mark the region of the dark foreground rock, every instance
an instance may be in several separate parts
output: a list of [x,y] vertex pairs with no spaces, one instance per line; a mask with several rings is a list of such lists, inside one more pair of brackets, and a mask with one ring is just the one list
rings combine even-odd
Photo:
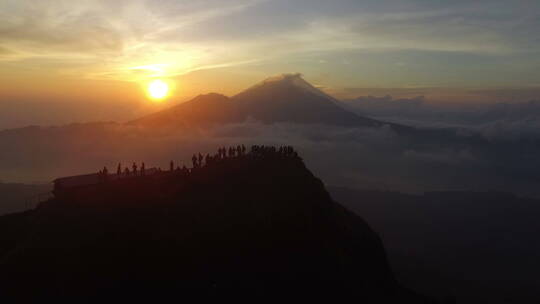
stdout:
[[424,303],[426,299],[400,287],[389,268],[383,247],[378,237],[363,220],[331,200],[321,181],[312,175],[299,158],[256,158],[247,155],[237,158],[218,161],[211,166],[201,168],[188,175],[165,173],[155,177],[140,177],[99,184],[45,202],[33,211],[0,217],[0,291],[3,295],[21,299],[68,298],[86,299],[90,297],[120,296],[124,299],[145,296],[182,298],[188,295],[219,295],[275,297],[294,295],[310,298],[320,296],[353,297],[364,302]]

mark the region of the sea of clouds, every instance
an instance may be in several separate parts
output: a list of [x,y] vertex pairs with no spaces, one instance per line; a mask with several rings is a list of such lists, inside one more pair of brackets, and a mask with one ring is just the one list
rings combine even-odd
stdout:
[[113,172],[118,164],[130,165],[134,162],[145,162],[147,167],[158,167],[167,168],[170,160],[189,166],[193,152],[214,153],[219,146],[238,145],[293,145],[299,152],[309,169],[328,185],[365,189],[394,190],[408,192],[419,192],[435,190],[448,190],[507,191],[529,196],[539,196],[537,186],[540,176],[536,169],[540,164],[540,145],[533,141],[515,141],[510,145],[505,137],[472,137],[470,133],[456,129],[451,141],[408,138],[398,134],[388,125],[377,128],[347,128],[313,124],[305,125],[286,123],[265,124],[252,120],[241,123],[196,129],[154,130],[114,123],[75,124],[57,127],[34,127],[0,131],[0,146],[4,147],[0,152],[0,179],[6,182],[49,182],[57,177],[96,172],[105,166]]
[[387,121],[425,128],[451,128],[474,131],[490,139],[513,141],[525,139],[535,140],[540,138],[540,100],[533,100],[525,102],[505,102],[484,104],[472,103],[468,104],[438,103],[431,102],[422,96],[411,98],[400,98],[396,99],[388,95],[384,97],[364,96],[345,101],[341,104],[350,110],[359,114]]

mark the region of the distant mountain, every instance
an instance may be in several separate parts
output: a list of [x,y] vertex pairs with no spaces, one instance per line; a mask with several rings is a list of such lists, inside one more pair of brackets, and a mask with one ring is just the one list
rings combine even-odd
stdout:
[[200,95],[191,100],[162,111],[152,114],[127,123],[133,125],[140,125],[148,127],[192,127],[207,126],[226,123],[230,123],[243,121],[244,117],[232,103],[229,97],[215,93]]
[[378,237],[362,219],[331,200],[321,181],[314,176],[298,157],[284,157],[275,153],[263,154],[249,154],[239,157],[218,160],[187,175],[170,172],[155,176],[121,179],[83,188],[44,203],[33,211],[0,217],[0,292],[4,298],[10,295],[18,298],[65,297],[100,297],[112,294],[127,299],[145,295],[153,298],[180,299],[189,296],[226,295],[268,297],[299,296],[310,298],[324,295],[336,298],[351,297],[372,303],[426,303],[425,299],[399,286],[389,269],[383,247]]
[[169,109],[133,121],[129,124],[148,126],[174,127],[179,126],[189,127],[234,122],[241,122],[251,117],[265,123],[287,122],[309,124],[321,124],[352,127],[372,127],[383,126],[383,122],[359,116],[342,108],[335,99],[316,88],[304,80],[300,74],[285,74],[283,75],[269,78],[254,86],[230,98],[219,94],[214,94],[201,95],[188,102],[177,105]]
[[382,122],[359,116],[340,107],[335,99],[316,88],[304,80],[300,74],[286,74],[269,78],[258,84],[232,97],[246,116],[251,116],[266,123],[281,122],[308,123],[314,123],[343,126],[352,127],[364,126],[371,127],[382,126]]

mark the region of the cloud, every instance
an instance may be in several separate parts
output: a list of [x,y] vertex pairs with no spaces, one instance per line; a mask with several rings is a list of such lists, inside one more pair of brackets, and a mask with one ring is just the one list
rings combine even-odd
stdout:
[[[534,9],[538,4],[526,1],[528,8],[497,1],[475,3],[455,1],[451,4],[420,1],[345,1],[331,2],[319,0],[283,1],[244,0],[226,1],[148,1],[42,1],[8,0],[0,3],[0,42],[18,53],[19,58],[62,58],[67,55],[94,59],[92,76],[114,75],[117,79],[130,80],[129,67],[153,64],[169,64],[170,73],[174,75],[204,68],[227,66],[239,62],[249,62],[255,60],[273,60],[290,61],[291,56],[313,52],[327,52],[336,56],[343,50],[373,50],[455,52],[490,54],[527,53],[539,51],[538,39],[534,39],[540,25]],[[411,66],[408,62],[396,60],[400,67]],[[357,60],[347,60],[358,67]],[[512,57],[517,62],[525,59]],[[331,61],[325,58],[318,60]]]
[[454,151],[438,151],[437,153],[429,152],[422,152],[414,150],[406,150],[403,154],[404,158],[409,159],[412,161],[416,162],[448,164],[449,165],[460,165],[468,163],[472,163],[478,160],[477,158],[472,155],[470,151],[466,149]]
[[[109,20],[99,12],[89,10],[74,12],[75,7],[66,8],[53,5],[46,6],[43,2],[36,5],[17,7],[0,15],[0,42],[11,45],[24,51],[28,54],[41,55],[56,54],[73,52],[90,54],[101,53],[116,53],[122,50],[123,44],[121,33],[117,31]],[[63,10],[68,8],[68,12]]]
[[[46,181],[57,177],[92,172],[106,165],[110,168],[115,167],[118,162],[126,163],[146,161],[147,166],[166,166],[170,160],[189,165],[191,156],[195,152],[210,153],[220,146],[243,144],[292,145],[296,147],[310,169],[327,184],[367,189],[398,190],[412,192],[455,189],[479,190],[502,189],[526,195],[539,195],[536,184],[539,177],[536,169],[540,164],[540,158],[534,157],[540,150],[537,145],[522,146],[519,150],[509,149],[504,142],[462,141],[443,142],[424,138],[417,140],[406,139],[395,134],[390,127],[356,129],[315,125],[302,125],[282,123],[267,125],[252,120],[247,122],[202,129],[186,129],[175,132],[160,132],[117,124],[77,124],[60,127],[42,128],[36,127],[0,132],[0,143],[4,148],[0,153],[0,174],[8,181]],[[522,158],[524,154],[529,155],[527,159]]]
[[[457,130],[457,134],[468,137],[472,134],[479,134],[488,139],[496,141],[518,142],[524,140],[540,140],[540,101],[532,100],[527,102],[478,104],[451,104],[443,105],[430,103],[423,97],[395,99],[388,95],[383,97],[366,96],[344,101],[344,106],[359,114],[387,121],[425,128],[452,128]],[[486,94],[494,94],[489,89]],[[511,90],[510,94],[520,93]]]
[[380,115],[382,114],[386,115],[405,114],[408,112],[415,112],[424,107],[425,96],[418,96],[411,98],[394,99],[391,95],[386,95],[382,97],[370,96],[365,96],[359,97],[353,100],[346,101],[346,104],[361,112],[367,113],[370,115]]
[[0,56],[10,55],[14,53],[14,52],[6,48],[2,47],[0,47]]

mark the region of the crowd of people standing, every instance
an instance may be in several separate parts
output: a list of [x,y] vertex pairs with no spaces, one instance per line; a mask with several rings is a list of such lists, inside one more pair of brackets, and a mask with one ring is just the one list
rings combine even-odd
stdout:
[[[187,168],[184,164],[182,167],[176,166],[172,160],[169,164],[169,172],[177,172],[183,174],[188,174],[195,170],[229,159],[246,158],[262,159],[267,158],[298,158],[298,154],[292,146],[281,146],[277,149],[275,146],[253,145],[248,153],[247,148],[243,144],[238,146],[222,147],[218,148],[217,153],[204,155],[200,153],[193,154],[192,159],[192,168]],[[153,169],[148,173],[144,162],[139,167],[137,163],[133,162],[130,170],[129,166],[123,167],[120,162],[117,167],[116,174],[116,178],[124,178],[140,176],[145,176],[149,173],[152,174],[163,172],[161,168]],[[108,179],[109,173],[107,167],[99,171],[99,175],[104,179]]]

